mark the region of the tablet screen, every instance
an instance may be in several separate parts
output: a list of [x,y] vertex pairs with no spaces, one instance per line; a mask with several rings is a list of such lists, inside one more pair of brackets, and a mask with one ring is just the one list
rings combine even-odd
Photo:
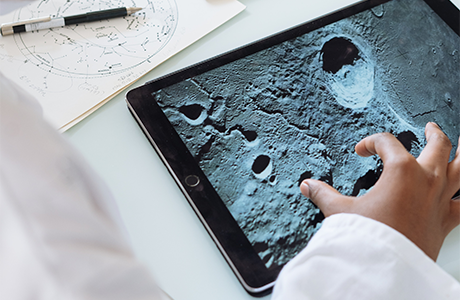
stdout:
[[372,187],[382,171],[382,163],[378,157],[362,158],[355,154],[354,145],[366,136],[379,132],[392,132],[414,156],[418,156],[425,143],[424,126],[427,121],[435,121],[441,126],[455,145],[459,134],[459,38],[422,0],[389,2],[220,67],[158,91],[154,95],[156,100],[268,268],[284,264],[300,251],[319,227],[322,217],[319,210],[299,193],[299,185],[303,179],[313,178],[325,181],[343,194],[356,196],[364,193]]
[[[336,21],[303,26],[258,43],[158,80],[145,87],[151,102],[151,95],[168,121],[165,127],[159,117],[146,113],[147,104],[131,104],[133,111],[167,164],[174,163],[173,174],[188,164],[181,151],[172,154],[174,146],[168,142],[159,129],[172,126],[173,135],[178,135],[193,159],[205,175],[223,203],[244,234],[266,270],[276,272],[306,246],[309,240],[320,227],[323,216],[317,207],[300,194],[299,185],[306,178],[318,179],[328,183],[345,195],[359,196],[371,189],[384,169],[380,157],[361,158],[354,151],[354,145],[365,137],[378,132],[389,132],[395,135],[412,155],[418,156],[425,145],[424,126],[429,121],[437,122],[454,145],[451,155],[453,159],[460,132],[460,72],[459,35],[427,4],[438,1],[406,0],[393,0],[352,15],[349,8],[346,18],[339,13],[334,15]],[[238,264],[248,265],[244,258],[242,263],[231,262],[239,269]],[[454,23],[458,24],[458,9]]]

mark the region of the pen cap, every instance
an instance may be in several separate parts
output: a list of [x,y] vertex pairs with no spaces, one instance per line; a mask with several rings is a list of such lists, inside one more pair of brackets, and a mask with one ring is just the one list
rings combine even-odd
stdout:
[[0,31],[3,36],[6,35],[10,35],[14,33],[14,27],[17,26],[34,23],[47,22],[51,20],[50,16],[46,17],[43,17],[31,19],[30,20],[20,21],[9,23],[5,23],[0,26]]

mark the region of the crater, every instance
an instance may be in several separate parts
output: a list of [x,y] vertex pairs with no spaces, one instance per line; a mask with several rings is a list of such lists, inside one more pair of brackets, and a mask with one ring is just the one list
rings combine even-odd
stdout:
[[268,156],[264,155],[259,155],[255,160],[252,166],[252,169],[255,174],[261,174],[268,166],[270,162],[270,158]]
[[334,37],[323,45],[321,52],[323,63],[323,70],[334,74],[338,72],[344,65],[353,65],[356,60],[360,58],[358,48],[349,40],[345,38],[341,37]]
[[374,94],[374,65],[371,58],[370,60],[365,52],[357,49],[371,50],[368,45],[356,44],[344,37],[334,37],[325,43],[321,50],[320,60],[322,60],[322,67],[324,71],[324,81],[326,88],[332,95],[339,104],[347,108],[355,109],[366,107],[368,102],[371,100]]
[[395,136],[403,145],[409,153],[412,149],[412,145],[417,144],[419,142],[415,134],[411,131],[404,131]]
[[307,179],[312,178],[313,174],[311,171],[307,171],[303,173],[302,173],[298,181],[298,186],[300,186],[303,181],[303,180]]
[[272,165],[270,157],[262,154],[257,157],[254,161],[252,165],[252,171],[254,172],[255,176],[261,179],[263,179],[270,175],[272,171]]
[[257,139],[257,133],[254,131],[247,131],[243,130],[241,131],[244,136],[249,142],[253,141]]
[[179,108],[179,111],[183,114],[188,118],[192,120],[197,120],[200,116],[204,108],[201,105],[197,104],[194,104],[190,105],[186,105]]
[[377,182],[383,170],[383,164],[381,164],[374,170],[370,170],[363,176],[358,179],[355,184],[353,189],[352,196],[358,196],[361,190],[362,189],[367,190],[374,186],[376,182]]
[[240,131],[248,142],[251,142],[257,139],[258,136],[256,131],[249,130],[245,130],[243,126],[238,124],[230,128],[229,131],[232,132],[233,130],[237,130]]

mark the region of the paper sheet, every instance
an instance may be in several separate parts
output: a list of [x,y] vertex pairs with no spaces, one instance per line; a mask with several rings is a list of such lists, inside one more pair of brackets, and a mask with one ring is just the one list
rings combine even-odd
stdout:
[[60,130],[66,130],[87,116],[159,64],[199,39],[243,10],[245,6],[235,0],[117,0],[111,1],[89,0],[41,0],[34,2],[7,15],[0,17],[0,23],[4,23],[46,16],[59,17],[118,7],[142,7],[141,11],[126,17],[4,36],[0,36],[0,71],[37,98],[43,108],[45,118]]

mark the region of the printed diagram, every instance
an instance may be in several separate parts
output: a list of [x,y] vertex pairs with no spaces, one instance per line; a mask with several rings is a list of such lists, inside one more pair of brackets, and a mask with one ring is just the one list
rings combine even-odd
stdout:
[[128,16],[14,34],[0,37],[0,68],[2,73],[35,97],[43,108],[44,116],[55,128],[66,130],[86,117],[157,66],[228,20],[245,8],[238,1],[221,1],[183,0],[38,0],[22,8],[0,17],[0,23],[7,23],[49,16],[53,18],[68,17],[91,12],[124,7],[135,7],[143,9]]
[[[139,7],[143,8],[141,11],[126,17],[80,24],[29,33],[14,35],[14,40],[18,48],[25,58],[24,62],[51,74],[65,77],[89,79],[90,78],[120,74],[146,62],[162,50],[172,37],[177,24],[177,7],[174,0],[137,0],[128,2],[128,6]],[[16,11],[15,20],[25,20],[45,16],[51,13],[53,17],[69,16],[87,12],[127,6],[126,1],[107,1],[85,0],[70,1],[62,0],[46,1],[42,0]]]
[[133,0],[129,1],[117,0],[111,1],[89,0],[40,0],[2,17],[0,23],[20,21],[49,16],[53,18],[72,16],[91,12],[123,7],[137,7],[143,9],[128,16],[16,34],[7,36],[0,36],[0,67],[3,73],[35,97],[42,106],[45,118],[57,128],[65,131],[116,95],[124,88],[147,73],[174,53],[186,46],[175,38],[178,25],[178,11],[177,0]]

